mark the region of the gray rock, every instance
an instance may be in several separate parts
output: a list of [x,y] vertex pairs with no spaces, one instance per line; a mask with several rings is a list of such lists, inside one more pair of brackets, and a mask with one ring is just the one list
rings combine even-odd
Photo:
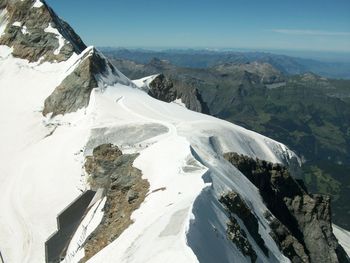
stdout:
[[150,88],[149,95],[157,99],[167,102],[171,102],[177,99],[181,99],[181,100],[185,105],[188,109],[199,112],[208,113],[207,107],[203,101],[197,89],[188,82],[184,85],[185,84],[180,82],[170,77],[166,77],[164,74],[160,74],[149,84]]
[[85,169],[89,176],[89,183],[92,189],[104,188],[105,190],[107,199],[104,208],[104,214],[100,224],[91,234],[87,239],[84,245],[85,256],[80,262],[85,262],[106,246],[112,242],[132,223],[131,216],[132,212],[138,208],[144,200],[149,189],[149,184],[147,180],[142,179],[142,175],[141,171],[133,167],[133,163],[138,154],[122,154],[118,147],[111,144],[104,144],[97,147],[93,150],[93,155],[86,158]]
[[127,197],[128,204],[129,203],[131,203],[139,197],[139,194],[133,190],[131,188],[128,192],[126,197]]
[[98,76],[102,75],[106,75],[110,72],[118,74],[113,66],[109,62],[99,55],[99,54],[94,48],[91,53],[87,53],[80,63],[71,74],[66,77],[62,82],[45,101],[44,106],[43,115],[45,115],[52,112],[52,116],[69,113],[88,106],[90,98],[91,91],[99,86],[98,80]]
[[291,233],[286,226],[285,226],[276,218],[271,214],[267,213],[265,216],[270,222],[270,226],[272,231],[270,234],[274,240],[280,248],[283,254],[287,257],[294,263],[309,263],[310,261],[309,257],[304,248],[304,245],[297,240]]
[[256,262],[257,258],[256,252],[253,249],[251,244],[250,244],[246,234],[244,230],[240,228],[240,227],[237,221],[234,217],[230,217],[230,220],[227,224],[227,235],[228,239],[232,241],[238,248],[242,253],[244,255],[250,257],[252,263]]
[[286,203],[290,211],[295,217],[302,232],[303,232],[305,245],[309,252],[310,258],[312,262],[350,262],[342,247],[339,244],[332,231],[331,219],[330,196],[316,195],[307,195],[297,196],[292,199],[286,199]]
[[[5,1],[0,4],[0,9],[6,8],[8,13],[7,18],[8,24],[3,35],[0,38],[0,45],[6,45],[13,48],[12,56],[35,62],[39,61],[43,62],[66,61],[74,52],[79,54],[87,47],[80,38],[69,25],[58,17],[50,7],[44,2],[40,8],[33,8],[34,0],[26,0],[22,1],[18,0],[16,1]],[[65,41],[63,46],[57,55],[55,52],[59,47],[59,41],[55,33],[47,32],[44,30],[50,26],[55,29],[64,37]],[[18,22],[22,25],[20,27],[12,25],[14,22]],[[22,31],[22,27],[26,27],[27,34]]]
[[159,74],[150,84],[150,88],[149,95],[150,95],[155,98],[166,102],[171,102],[177,99],[177,93],[176,89],[175,89],[172,81],[168,79],[162,74]]
[[279,246],[282,252],[294,262],[311,262],[315,263],[342,262],[350,262],[349,258],[335,237],[332,231],[330,201],[329,197],[321,195],[309,195],[304,185],[302,185],[290,175],[287,168],[279,164],[274,164],[261,160],[252,158],[234,153],[227,153],[223,156],[235,166],[258,188],[267,208],[271,211],[272,215],[267,216],[270,221],[272,231],[271,235]]
[[265,255],[268,256],[268,250],[265,245],[264,241],[259,233],[259,224],[257,219],[251,210],[238,194],[232,191],[228,193],[221,196],[219,200],[225,207],[225,209],[229,212],[231,217],[235,214],[243,221],[247,229]]

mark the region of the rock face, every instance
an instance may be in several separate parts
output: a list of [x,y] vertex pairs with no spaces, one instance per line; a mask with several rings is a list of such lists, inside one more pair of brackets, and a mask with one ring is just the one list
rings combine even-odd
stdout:
[[131,166],[138,154],[123,154],[117,147],[110,144],[104,144],[97,147],[93,150],[93,155],[86,158],[85,169],[89,176],[89,182],[92,189],[105,188],[107,198],[104,209],[104,214],[100,224],[87,239],[84,245],[85,255],[81,262],[85,262],[94,255],[117,238],[132,222],[131,217],[132,212],[137,209],[144,200],[149,189],[149,184],[146,180],[142,179],[141,171]]
[[331,225],[331,221],[330,198],[327,196],[314,194],[313,196],[307,195],[297,196],[292,199],[286,199],[286,204],[291,213],[294,215],[303,234],[305,245],[310,254],[311,262],[350,262],[350,261],[342,247],[340,246],[333,233]]
[[43,115],[47,115],[48,113],[52,113],[52,117],[60,114],[64,114],[77,111],[77,110],[85,107],[89,105],[91,91],[95,88],[99,87],[99,80],[108,79],[111,75],[116,82],[128,84],[129,80],[115,69],[115,67],[108,62],[99,52],[92,48],[90,52],[86,52],[80,63],[71,74],[70,73],[45,101],[44,106]]
[[273,215],[266,215],[271,221],[272,236],[280,247],[284,254],[294,262],[350,262],[350,261],[344,250],[339,244],[332,231],[331,219],[330,200],[329,196],[317,195],[311,195],[295,180],[290,175],[286,167],[279,164],[274,164],[260,160],[255,160],[251,158],[233,153],[227,153],[223,156],[241,171],[260,191],[262,198]]
[[279,246],[284,255],[289,258],[293,262],[310,262],[309,257],[305,251],[303,244],[298,241],[288,229],[287,227],[282,224],[279,220],[269,213],[266,213],[266,218],[270,220],[270,226],[272,231],[270,234],[275,241]]
[[49,6],[44,2],[32,0],[23,0],[25,1],[15,0],[11,1],[7,0],[0,4],[0,10],[6,10],[5,20],[7,24],[4,34],[0,37],[0,45],[6,45],[13,48],[12,56],[28,60],[31,62],[44,62],[65,61],[74,53],[80,54],[86,47],[81,39],[67,23],[59,18]]
[[111,171],[106,172],[104,169],[98,169],[107,162],[112,162],[119,157],[123,155],[119,148],[110,144],[103,144],[93,149],[93,155],[86,158],[85,166],[85,170],[89,176],[89,184],[91,188],[96,190],[100,188],[105,188],[109,186],[110,182],[110,178],[109,174]]
[[205,113],[209,113],[209,110],[200,93],[197,88],[200,81],[199,78],[193,77],[187,74],[186,70],[183,72],[178,72],[178,69],[167,61],[154,58],[148,63],[144,65],[135,63],[131,61],[112,58],[111,61],[114,65],[132,79],[138,79],[147,76],[159,74],[149,85],[150,90],[148,94],[157,99],[167,102],[171,102],[177,99],[181,99],[181,102],[184,103],[187,108],[194,111]]
[[176,100],[177,98],[177,93],[174,87],[174,85],[172,81],[168,79],[162,74],[159,74],[150,84],[150,89],[149,94],[153,97],[166,102],[170,102]]
[[68,60],[74,54],[81,54],[86,52],[72,73],[67,76],[63,81],[45,101],[43,113],[45,115],[52,112],[52,116],[73,112],[85,107],[89,104],[90,95],[92,90],[100,85],[100,80],[107,84],[112,85],[117,82],[131,86],[131,82],[123,75],[101,54],[94,49],[87,49],[85,44],[69,25],[58,17],[55,13],[44,1],[38,0],[7,0],[0,3],[1,24],[6,26],[4,31],[0,37],[0,45],[6,45],[12,48],[12,55],[15,57],[25,59],[31,62],[60,62]]
[[203,101],[200,94],[196,88],[190,85],[182,85],[178,82],[167,77],[163,74],[159,74],[150,84],[150,88],[149,95],[157,99],[167,102],[171,102],[177,99],[181,99],[182,103],[184,103],[187,108],[191,110],[199,112],[208,113],[208,109],[206,105]]
[[232,241],[239,249],[242,253],[242,254],[251,258],[252,263],[256,262],[257,257],[256,253],[253,249],[251,244],[250,244],[245,231],[241,228],[236,219],[232,216],[229,217],[229,221],[227,224],[227,235],[228,239]]
[[237,193],[231,191],[229,193],[222,195],[219,200],[224,206],[226,210],[229,214],[229,219],[227,232],[229,239],[233,241],[240,249],[244,255],[250,256],[252,262],[255,262],[257,258],[255,251],[253,251],[251,245],[248,240],[244,231],[238,231],[240,228],[234,216],[235,215],[239,217],[245,225],[247,230],[254,239],[266,256],[268,256],[268,250],[265,245],[264,241],[259,233],[259,227],[258,220],[252,212],[247,205]]

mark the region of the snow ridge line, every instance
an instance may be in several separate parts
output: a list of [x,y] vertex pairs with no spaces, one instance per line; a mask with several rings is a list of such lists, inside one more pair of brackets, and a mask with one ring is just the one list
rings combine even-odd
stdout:
[[1,263],[5,263],[5,262],[2,255],[1,250],[0,253],[0,259]]

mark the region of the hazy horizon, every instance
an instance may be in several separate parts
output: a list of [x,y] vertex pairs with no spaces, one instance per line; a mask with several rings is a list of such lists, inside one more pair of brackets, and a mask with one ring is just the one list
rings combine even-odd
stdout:
[[128,46],[97,46],[97,48],[104,49],[120,49],[137,50],[141,50],[159,52],[165,52],[173,50],[178,51],[184,51],[188,50],[199,51],[227,52],[243,52],[241,53],[249,52],[253,52],[270,53],[280,55],[284,55],[294,57],[309,59],[317,60],[326,62],[343,63],[350,63],[350,52],[328,51],[299,50],[295,49],[286,50],[284,49],[265,49],[233,48],[220,48],[210,47],[206,48],[198,47],[162,47]]
[[275,50],[289,50],[306,52],[350,53],[350,1],[346,0],[322,0],[316,1],[288,0],[284,1],[276,0],[263,1],[257,0],[248,1],[238,0],[234,1],[228,0],[217,1],[209,0],[176,1],[154,0],[145,1],[137,0],[131,1],[127,0],[113,1],[102,0],[98,2],[77,0],[73,1],[63,0],[59,1],[47,0],[54,10],[72,26],[88,45],[123,47],[129,48],[136,47],[151,48],[155,47],[172,48],[193,48],[200,49],[211,48],[226,49]]

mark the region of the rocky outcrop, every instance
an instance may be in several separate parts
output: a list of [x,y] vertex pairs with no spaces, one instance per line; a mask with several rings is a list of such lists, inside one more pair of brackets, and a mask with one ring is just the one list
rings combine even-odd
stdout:
[[104,144],[94,148],[92,156],[87,157],[85,165],[85,169],[89,176],[89,183],[93,189],[104,188],[106,191],[106,202],[104,208],[104,214],[100,224],[87,239],[84,245],[85,256],[81,262],[85,262],[106,246],[112,242],[132,223],[131,216],[132,212],[138,208],[144,200],[149,189],[149,184],[146,180],[142,179],[141,171],[132,166],[137,154],[123,154],[117,147],[110,144]]
[[12,55],[15,57],[25,59],[31,62],[60,62],[68,60],[74,54],[81,54],[86,52],[80,61],[76,62],[77,65],[73,72],[66,77],[62,82],[45,101],[43,112],[44,116],[51,112],[53,116],[73,112],[85,107],[89,104],[90,95],[92,90],[100,85],[112,85],[118,82],[122,84],[131,85],[133,84],[123,75],[101,54],[94,49],[88,49],[81,39],[67,23],[59,18],[51,8],[44,1],[38,0],[9,0],[0,2],[0,10],[2,15],[1,22],[5,24],[6,28],[0,38],[0,45],[6,45],[12,48]]
[[298,241],[288,229],[288,228],[281,223],[278,219],[268,212],[266,211],[265,216],[269,221],[271,230],[272,230],[270,234],[285,256],[289,258],[293,262],[301,262],[305,263],[310,262],[309,257],[306,252],[303,244]]
[[43,115],[52,114],[52,116],[73,112],[85,107],[89,104],[90,95],[92,90],[100,85],[112,85],[117,82],[128,85],[133,84],[123,75],[101,54],[94,49],[88,49],[81,39],[67,23],[59,18],[51,8],[44,1],[38,0],[14,0],[10,1],[2,1],[0,5],[0,11],[7,11],[2,13],[2,23],[6,23],[6,28],[0,38],[0,45],[6,45],[12,48],[12,56],[28,60],[30,62],[60,62],[68,60],[73,54],[80,54],[86,52],[84,56],[76,63],[77,65],[73,72],[66,77],[62,82],[45,101]]
[[244,256],[246,256],[250,257],[252,263],[256,262],[257,258],[256,252],[254,250],[248,239],[245,231],[241,228],[236,219],[232,216],[229,217],[229,221],[227,224],[227,229],[226,234],[227,232],[227,238],[233,242],[241,252]]
[[33,0],[15,0],[11,1],[1,1],[0,9],[7,9],[6,17],[7,25],[3,35],[0,38],[0,45],[6,45],[13,48],[12,56],[28,60],[31,62],[44,62],[65,61],[74,53],[80,54],[86,47],[81,39],[67,23],[59,18],[54,12],[44,1],[40,2]]
[[171,102],[177,99],[181,99],[182,103],[184,103],[187,108],[194,111],[205,113],[209,113],[208,108],[202,99],[197,89],[189,84],[185,85],[182,83],[164,75],[165,74],[159,74],[149,85],[150,90],[148,94],[157,99],[167,102]]
[[333,233],[331,222],[330,196],[314,194],[315,195],[307,195],[297,196],[292,199],[285,198],[286,204],[290,212],[294,215],[303,234],[306,248],[308,249],[311,262],[350,262],[350,261],[342,247],[339,244]]
[[160,74],[149,84],[150,88],[149,95],[150,95],[155,98],[166,102],[171,102],[177,99],[177,92],[172,81],[168,79],[162,74]]
[[111,58],[111,62],[131,79],[138,79],[146,77],[144,76],[158,75],[148,84],[149,91],[149,95],[157,99],[167,102],[172,102],[177,99],[181,99],[181,101],[188,109],[199,112],[206,113],[210,113],[207,105],[204,101],[198,89],[199,85],[198,84],[201,80],[188,74],[186,69],[180,69],[184,72],[179,71],[179,69],[167,61],[154,58],[150,60],[150,62],[144,65],[136,63],[132,61],[114,58]]
[[241,155],[234,153],[227,153],[223,156],[235,166],[258,188],[263,199],[266,205],[273,215],[266,215],[271,222],[272,236],[280,247],[284,254],[294,262],[350,262],[350,261],[344,250],[339,244],[332,231],[331,219],[330,200],[329,196],[317,195],[311,195],[295,180],[290,175],[287,168],[279,164],[275,164]]
[[47,115],[48,113],[52,113],[52,117],[56,116],[56,115],[68,113],[76,111],[81,108],[88,106],[90,95],[93,89],[98,87],[98,83],[93,73],[96,67],[93,56],[90,56],[82,61],[80,65],[69,75],[65,78],[62,82],[54,91],[45,101],[44,104],[43,115]]
[[91,188],[96,190],[100,188],[107,188],[110,184],[110,173],[112,172],[110,166],[107,174],[106,169],[100,169],[104,164],[108,162],[112,162],[118,158],[123,155],[119,148],[110,144],[103,144],[93,149],[93,156],[87,156],[84,167],[85,167],[85,170],[89,176],[89,180],[88,182]]
[[237,221],[234,216],[235,215],[241,219],[249,233],[266,256],[268,257],[268,250],[265,245],[264,241],[259,233],[259,224],[257,219],[251,210],[238,194],[232,191],[222,195],[219,200],[223,205],[225,209],[229,214],[229,219],[227,231],[228,238],[236,244],[243,254],[250,257],[252,262],[255,262],[257,258],[256,252],[252,248],[252,247],[247,238],[245,231],[241,229]]
[[[80,63],[71,74],[68,75],[49,97],[45,100],[43,114],[45,117],[48,113],[52,113],[52,117],[60,114],[64,114],[77,111],[77,110],[88,106],[90,99],[91,91],[95,88],[99,87],[99,81],[104,78],[127,84],[129,83],[128,79],[116,70],[114,66],[110,64],[107,60],[94,49],[91,49],[90,52],[86,52],[85,56],[82,58]],[[112,78],[108,77],[112,75]],[[114,84],[113,82],[108,84]]]

